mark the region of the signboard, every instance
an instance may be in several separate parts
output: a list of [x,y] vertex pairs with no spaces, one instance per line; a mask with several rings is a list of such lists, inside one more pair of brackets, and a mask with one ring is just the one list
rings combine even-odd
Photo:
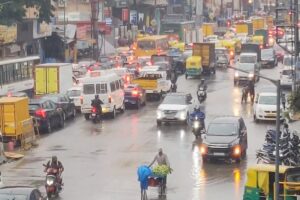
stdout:
[[17,39],[17,26],[8,26],[0,25],[0,44],[5,44],[14,43]]
[[127,8],[123,8],[122,11],[122,21],[128,21],[129,19],[129,10]]
[[133,24],[137,24],[137,11],[135,10],[130,10],[130,23]]
[[111,25],[112,23],[112,19],[110,18],[105,18],[105,21],[106,25]]

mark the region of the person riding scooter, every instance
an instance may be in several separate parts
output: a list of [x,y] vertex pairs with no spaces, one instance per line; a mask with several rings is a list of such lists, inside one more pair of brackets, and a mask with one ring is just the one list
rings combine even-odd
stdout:
[[49,168],[50,169],[55,169],[56,173],[54,174],[57,178],[59,184],[59,188],[61,189],[62,181],[61,175],[64,170],[64,168],[61,162],[59,160],[58,162],[57,156],[52,156],[52,158],[50,162],[49,160],[45,166],[45,170],[43,171],[47,172]]
[[95,95],[95,99],[92,100],[91,106],[96,108],[97,111],[100,116],[101,116],[102,112],[102,109],[101,104],[103,104],[103,102],[99,99],[99,95]]
[[205,117],[206,117],[204,112],[202,112],[200,106],[198,107],[196,106],[190,116],[190,120],[192,123],[192,131],[196,137],[196,138],[200,136],[203,131],[205,131]]
[[197,95],[198,99],[201,104],[204,100],[205,100],[207,96],[207,91],[206,93],[207,89],[207,86],[204,79],[201,79],[201,81],[199,85],[198,84]]

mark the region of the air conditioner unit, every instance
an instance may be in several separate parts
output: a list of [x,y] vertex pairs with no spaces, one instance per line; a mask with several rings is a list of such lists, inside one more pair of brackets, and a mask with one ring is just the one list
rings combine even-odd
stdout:
[[67,6],[67,0],[58,0],[58,7],[63,8],[61,7]]

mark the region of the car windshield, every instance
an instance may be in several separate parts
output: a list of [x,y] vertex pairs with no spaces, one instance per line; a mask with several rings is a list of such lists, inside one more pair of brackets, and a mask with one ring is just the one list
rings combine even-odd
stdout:
[[186,100],[185,96],[183,96],[177,95],[179,96],[173,95],[169,95],[168,97],[167,95],[162,103],[163,104],[171,104],[182,105],[186,105]]
[[264,105],[276,105],[276,96],[260,96],[259,98],[259,102],[257,103]]
[[211,123],[208,128],[207,135],[226,136],[235,135],[237,134],[237,128],[235,124],[231,123]]
[[240,63],[256,63],[257,60],[255,59],[257,59],[256,56],[249,56],[251,55],[247,56],[244,55],[240,57]]
[[288,76],[292,75],[292,72],[294,71],[290,70],[283,70],[282,73],[282,75],[288,75]]
[[271,49],[264,49],[266,50],[262,50],[261,53],[262,58],[272,58],[273,56],[273,50]]
[[40,108],[40,105],[38,104],[29,104],[29,110],[36,110]]
[[0,194],[0,199],[3,200],[27,200],[27,196],[26,195],[16,194]]
[[241,63],[243,64],[239,64],[237,68],[241,70],[244,70],[250,72],[250,71],[254,71],[254,65],[253,64],[245,63]]
[[288,173],[287,178],[287,182],[294,182],[299,183],[300,181],[300,174],[296,172],[292,173]]
[[68,92],[67,90],[67,95],[70,97],[77,97],[81,95],[81,91],[79,90],[69,90]]

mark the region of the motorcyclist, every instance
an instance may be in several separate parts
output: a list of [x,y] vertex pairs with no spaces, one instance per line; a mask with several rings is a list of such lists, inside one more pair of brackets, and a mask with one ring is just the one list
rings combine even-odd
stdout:
[[200,119],[200,120],[202,124],[202,128],[205,129],[205,121],[204,123],[205,117],[205,113],[201,111],[201,109],[199,105],[197,108],[197,105],[194,109],[193,115],[199,119]]
[[242,96],[241,103],[243,103],[243,101],[247,102],[248,95],[249,91],[248,86],[244,86],[242,89]]
[[248,83],[248,90],[251,98],[251,102],[254,102],[255,92],[255,88],[254,81],[250,80]]
[[60,187],[61,189],[62,182],[61,175],[64,170],[64,168],[61,162],[59,160],[58,162],[57,156],[52,156],[52,158],[50,162],[49,160],[45,167],[45,170],[43,171],[47,172],[48,169],[53,168],[51,169],[56,169],[57,171],[57,173],[55,175],[57,178],[59,185],[60,183]]
[[201,100],[201,96],[199,91],[203,90],[204,92],[204,98],[206,98],[207,93],[206,95],[207,86],[205,82],[205,79],[201,79],[201,81],[198,86],[197,95],[197,97],[200,103],[203,102]]
[[101,104],[103,104],[103,102],[99,99],[99,95],[95,95],[95,99],[92,100],[91,106],[96,108],[96,110],[97,110],[99,115],[103,114],[102,113],[102,109]]

